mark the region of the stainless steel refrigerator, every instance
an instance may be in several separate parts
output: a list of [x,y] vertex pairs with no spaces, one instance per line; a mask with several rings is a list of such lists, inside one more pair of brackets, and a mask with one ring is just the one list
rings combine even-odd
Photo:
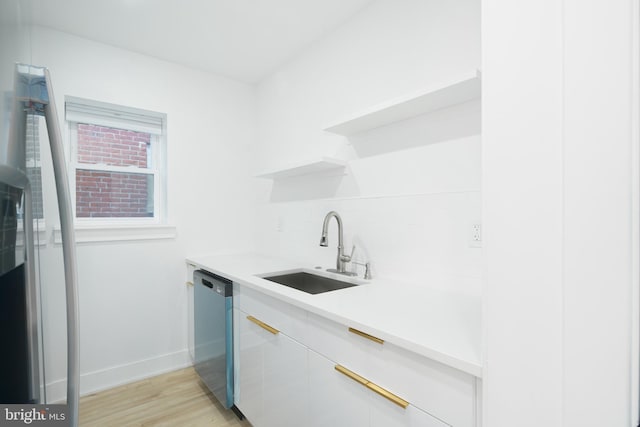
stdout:
[[43,347],[40,289],[48,285],[46,274],[37,274],[37,233],[33,232],[38,223],[36,216],[38,198],[33,197],[38,177],[29,166],[28,145],[29,124],[34,117],[43,117],[46,123],[58,201],[65,278],[67,335],[67,416],[71,426],[78,426],[79,371],[77,276],[72,208],[62,140],[49,71],[45,68],[22,64],[13,64],[13,90],[5,92],[0,140],[0,343],[0,404],[30,404],[47,403],[46,396],[44,359],[47,354]]

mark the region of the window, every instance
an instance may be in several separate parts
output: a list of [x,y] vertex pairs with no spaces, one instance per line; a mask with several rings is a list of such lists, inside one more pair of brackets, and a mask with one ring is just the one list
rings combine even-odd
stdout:
[[74,211],[78,223],[87,222],[92,223],[117,222],[158,223],[163,221],[164,214],[165,186],[164,160],[165,146],[164,132],[166,119],[164,114],[75,98],[67,97],[65,105],[66,119],[69,127],[70,145],[70,173],[71,187],[75,190]]

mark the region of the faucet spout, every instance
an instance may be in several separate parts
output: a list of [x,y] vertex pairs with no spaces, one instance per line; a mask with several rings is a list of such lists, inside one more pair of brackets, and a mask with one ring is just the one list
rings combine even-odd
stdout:
[[324,247],[328,246],[328,228],[331,218],[335,218],[338,226],[338,237],[339,241],[338,243],[338,247],[343,247],[343,236],[342,221],[340,215],[335,211],[331,211],[326,214],[323,222],[322,233],[320,244],[320,246],[324,246]]
[[320,246],[327,247],[328,245],[328,229],[331,218],[335,218],[338,226],[338,251],[336,265],[336,272],[349,275],[353,273],[346,272],[346,263],[351,261],[351,256],[344,256],[343,233],[343,229],[341,217],[336,211],[331,211],[326,214],[323,222],[322,233],[320,241]]

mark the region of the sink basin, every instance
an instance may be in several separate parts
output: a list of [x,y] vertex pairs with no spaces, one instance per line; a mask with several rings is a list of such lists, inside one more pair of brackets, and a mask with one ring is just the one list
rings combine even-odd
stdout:
[[281,274],[262,277],[265,279],[285,286],[303,291],[312,294],[318,294],[331,291],[357,286],[357,284],[333,279],[318,275],[305,272],[293,272],[295,273]]

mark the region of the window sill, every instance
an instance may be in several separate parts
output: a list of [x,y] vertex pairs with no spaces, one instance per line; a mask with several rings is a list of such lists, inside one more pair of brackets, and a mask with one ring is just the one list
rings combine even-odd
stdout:
[[[141,241],[148,240],[159,240],[174,239],[177,234],[175,225],[134,225],[102,224],[91,226],[75,226],[76,243],[111,242]],[[54,244],[62,244],[61,231],[60,226],[54,227]]]

